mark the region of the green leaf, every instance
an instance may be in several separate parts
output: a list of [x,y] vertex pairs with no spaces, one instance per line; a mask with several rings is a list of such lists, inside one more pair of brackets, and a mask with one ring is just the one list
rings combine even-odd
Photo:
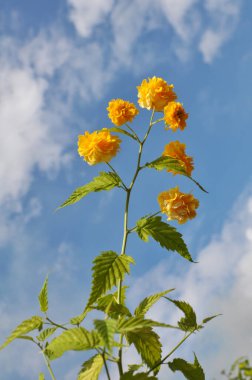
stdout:
[[187,174],[187,173],[180,161],[172,157],[168,156],[162,156],[149,163],[145,163],[145,167],[153,168],[160,171],[165,169],[167,170],[171,170],[188,178],[192,181],[204,192],[208,193],[197,181]]
[[45,380],[45,377],[43,373],[40,373],[39,375],[39,379],[37,380]]
[[57,329],[57,327],[52,327],[54,328],[48,328],[44,330],[37,336],[37,340],[41,341],[42,342],[44,341],[54,333]]
[[64,352],[71,350],[78,351],[93,349],[100,345],[100,339],[95,331],[90,332],[85,329],[81,327],[77,328],[70,329],[65,331],[60,335],[53,339],[47,346],[45,352],[50,359],[51,360],[58,358],[64,354]]
[[144,364],[130,364],[132,365],[128,365],[128,373],[132,372],[130,373],[134,374],[132,373],[140,369],[143,365]]
[[127,372],[120,377],[120,380],[157,380],[159,379],[155,376],[148,376],[148,374],[143,372],[135,374],[135,375],[130,371],[128,372]]
[[190,261],[193,262],[192,258],[184,241],[181,234],[173,227],[166,223],[162,221],[160,216],[153,216],[149,217],[144,217],[137,221],[136,226],[136,231],[141,239],[146,242],[147,242],[150,236],[160,244],[160,245],[168,250],[174,251],[180,254],[181,256]]
[[104,343],[104,346],[110,351],[113,345],[114,340],[114,336],[117,326],[117,321],[112,319],[108,319],[104,320],[94,320],[94,324],[96,329],[101,337]]
[[48,276],[47,276],[42,287],[38,297],[40,305],[40,310],[45,313],[48,309]]
[[70,323],[73,325],[79,325],[85,318],[88,312],[92,310],[92,308],[90,308],[86,307],[84,311],[80,314],[70,319]]
[[[146,327],[136,332],[131,332],[127,333],[126,337],[129,343],[134,345],[137,351],[140,355],[144,363],[150,368],[154,367],[158,363],[161,361],[161,344],[158,335],[153,331],[151,327]],[[159,368],[156,367],[155,374],[158,372]]]
[[195,354],[194,355],[195,359],[193,364],[187,362],[183,359],[177,358],[170,362],[168,364],[170,368],[173,372],[178,371],[182,372],[186,379],[191,380],[205,380],[205,377],[204,372],[198,361],[198,360]]
[[117,319],[120,315],[131,316],[131,314],[129,310],[126,306],[117,303],[116,299],[114,294],[109,294],[99,298],[97,302],[97,305],[94,306],[95,309],[102,311],[112,318]]
[[79,373],[78,378],[77,380],[98,380],[100,372],[101,372],[102,368],[104,363],[102,355],[98,354],[94,356],[90,358],[90,359],[83,363],[82,368]]
[[146,167],[153,168],[159,171],[164,169],[169,170],[173,170],[180,174],[188,176],[186,171],[182,165],[181,165],[180,161],[172,157],[168,156],[162,156],[149,163],[146,163],[145,165]]
[[183,301],[173,300],[167,297],[163,297],[165,298],[174,304],[184,313],[185,317],[182,317],[178,323],[179,328],[184,331],[193,331],[197,329],[198,328],[196,315],[191,305]]
[[154,321],[150,319],[145,319],[141,316],[134,316],[128,318],[122,317],[119,322],[117,331],[124,334],[128,332],[136,332],[146,327],[167,327],[169,328],[173,327],[173,326],[158,322]]
[[106,251],[94,259],[93,274],[92,287],[90,296],[88,302],[87,307],[91,306],[91,305],[97,301],[99,297],[109,291],[112,287],[117,285],[118,281],[124,279],[125,274],[130,272],[130,263],[134,263],[134,259],[132,257],[125,255],[119,255],[112,251]]
[[114,188],[119,186],[121,182],[121,180],[119,176],[112,172],[101,172],[100,171],[99,176],[93,178],[93,180],[89,183],[83,186],[76,189],[65,202],[58,207],[58,209],[62,208],[69,205],[73,204],[79,201],[84,197],[90,193],[93,192],[98,192],[104,190],[110,190]]
[[1,350],[7,346],[10,343],[17,338],[26,334],[31,331],[35,330],[36,329],[41,329],[41,328],[43,324],[43,319],[39,316],[34,316],[30,318],[26,320],[25,320],[13,330],[11,334],[0,347],[0,351]]
[[24,335],[20,335],[22,336],[18,336],[17,339],[30,340],[28,341],[34,342],[34,339],[30,336]]
[[204,319],[203,319],[202,323],[205,324],[212,320],[213,319],[217,317],[222,315],[223,314],[219,314],[215,315],[208,317]]
[[134,135],[127,131],[122,128],[117,127],[108,128],[111,130],[109,131],[120,133],[126,135],[131,138],[137,141],[136,137]]
[[126,317],[121,318],[118,324],[118,332],[124,334],[128,332],[136,332],[144,328],[145,327],[152,327],[154,322],[149,319],[145,319],[141,316],[132,316],[134,317],[124,318]]
[[144,317],[144,316],[155,303],[162,297],[168,293],[174,290],[175,289],[171,289],[158,293],[156,293],[143,299],[135,310],[134,314],[137,316],[141,316]]

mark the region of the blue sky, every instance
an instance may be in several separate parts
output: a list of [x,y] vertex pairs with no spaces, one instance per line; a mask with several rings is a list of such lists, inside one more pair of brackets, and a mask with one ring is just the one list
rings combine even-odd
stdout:
[[[201,192],[191,183],[181,178],[168,178],[172,182],[167,184],[167,174],[149,171],[136,187],[130,215],[131,224],[141,216],[158,209],[156,198],[158,193],[178,183],[184,191],[193,191],[200,201],[198,218],[179,228],[199,265],[190,264],[176,255],[167,253],[153,243],[145,244],[133,237],[129,244],[129,253],[135,257],[137,264],[132,273],[130,300],[132,307],[147,294],[176,286],[177,296],[192,302],[200,317],[223,312],[222,316],[199,334],[179,353],[191,361],[194,350],[205,368],[207,380],[219,379],[219,371],[239,355],[251,354],[252,282],[251,278],[252,246],[251,120],[249,111],[251,107],[252,63],[251,28],[252,2],[243,0],[157,0],[108,1],[96,0],[12,1],[2,0],[0,10],[0,156],[0,206],[0,271],[1,277],[0,300],[0,340],[21,320],[38,313],[37,295],[47,272],[50,276],[50,297],[53,317],[67,319],[81,311],[89,290],[91,260],[103,249],[119,250],[122,236],[122,194],[118,191],[91,195],[77,205],[55,212],[55,208],[77,187],[91,180],[104,166],[89,167],[77,156],[76,143],[79,134],[110,126],[106,109],[109,99],[120,97],[137,103],[136,87],[145,78],[157,75],[174,84],[177,93],[190,115],[187,130],[173,134],[158,125],[146,147],[145,160],[155,159],[163,151],[164,141],[178,139],[186,143],[188,152],[195,160],[194,176],[210,191],[208,195]],[[33,380],[44,367],[41,357],[28,343],[17,341],[0,354],[1,377],[5,380]],[[134,145],[124,141],[120,155],[113,160],[113,164],[128,180],[136,152]],[[68,355],[64,363],[55,362],[55,372],[61,380],[73,380],[83,359],[79,356]],[[166,321],[177,317],[165,304],[152,312],[154,316]],[[148,112],[142,111],[134,125],[140,134],[149,117]],[[168,376],[160,374],[160,380]]]

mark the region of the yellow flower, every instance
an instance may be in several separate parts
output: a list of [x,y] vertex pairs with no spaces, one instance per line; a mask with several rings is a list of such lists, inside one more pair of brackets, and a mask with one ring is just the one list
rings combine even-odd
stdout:
[[168,220],[177,220],[180,225],[188,221],[188,219],[193,219],[196,215],[195,209],[197,209],[199,205],[199,200],[195,199],[193,195],[180,192],[179,187],[175,187],[167,191],[160,193],[158,197],[158,202],[160,206],[161,212],[166,214],[168,216]]
[[134,118],[139,112],[138,110],[132,102],[126,101],[122,99],[114,99],[109,102],[109,104],[107,108],[108,112],[108,116],[111,120],[114,125],[120,126],[128,122],[132,122]]
[[186,127],[186,119],[188,118],[188,114],[185,111],[181,103],[172,101],[174,102],[172,102],[168,103],[166,107],[164,109],[164,120],[168,127],[165,129],[171,129],[175,132],[178,128],[182,130]]
[[[173,141],[166,145],[164,151],[162,155],[165,156],[169,156],[178,160],[181,165],[185,170],[188,175],[191,176],[191,173],[194,168],[193,162],[193,158],[191,156],[187,156],[185,153],[186,144],[181,143],[178,141]],[[175,175],[179,173],[174,169],[167,170],[167,171],[172,173]]]
[[138,101],[139,105],[143,108],[151,109],[155,109],[155,111],[163,111],[165,106],[170,102],[176,100],[177,96],[173,90],[174,86],[168,84],[164,79],[160,78],[154,76],[154,77],[143,80],[140,86],[137,86],[138,92],[138,96],[139,100]]
[[78,144],[78,151],[79,155],[83,157],[86,162],[90,165],[95,165],[102,162],[108,162],[116,155],[119,150],[121,141],[117,136],[111,135],[108,129],[104,128],[104,129],[90,133],[87,130],[83,135],[79,135]]

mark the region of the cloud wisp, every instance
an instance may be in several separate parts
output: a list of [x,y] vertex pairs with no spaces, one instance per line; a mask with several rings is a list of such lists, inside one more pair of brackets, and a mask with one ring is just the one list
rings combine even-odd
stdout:
[[[167,56],[171,52],[181,60],[186,62],[197,51],[201,53],[204,62],[210,64],[220,53],[223,46],[232,35],[239,20],[242,3],[234,0],[205,0],[201,3],[197,0],[159,0],[154,3],[148,0],[144,2],[137,0],[129,2],[122,0],[117,2],[109,1],[105,3],[99,0],[89,3],[84,0],[68,0],[69,6],[69,18],[75,27],[78,34],[83,38],[89,38],[97,33],[99,36],[99,30],[105,30],[105,35],[110,27],[111,31],[108,44],[111,48],[116,59],[129,65],[133,64],[133,56],[137,55],[136,50],[140,48],[139,42],[143,43],[143,36],[148,37],[151,32],[158,33],[166,31],[167,39]],[[143,52],[147,59],[153,46],[146,44]],[[153,53],[153,60],[158,57]]]

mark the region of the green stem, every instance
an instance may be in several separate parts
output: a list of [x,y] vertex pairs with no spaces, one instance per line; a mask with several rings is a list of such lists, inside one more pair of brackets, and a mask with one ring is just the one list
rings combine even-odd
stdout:
[[58,324],[53,321],[48,317],[46,317],[46,319],[49,323],[50,321],[50,324],[65,330],[69,330],[67,328],[62,325]]
[[140,140],[137,134],[133,129],[134,128],[131,128],[127,123],[126,125],[127,127],[132,133],[138,142],[140,143]]
[[47,368],[51,376],[52,380],[56,380],[56,378],[53,372],[49,361],[45,355],[43,351],[42,350],[43,357],[45,361]]
[[[155,110],[153,110],[151,115],[150,122],[148,129],[142,141],[139,141],[139,147],[137,165],[133,178],[129,187],[127,188],[126,186],[126,197],[125,206],[124,219],[123,238],[121,251],[121,255],[124,255],[126,253],[126,249],[128,236],[130,232],[128,228],[128,219],[129,207],[131,192],[136,180],[141,167],[141,158],[144,144],[149,134],[153,124],[152,123],[155,112]],[[122,348],[120,348],[118,354],[119,355],[118,366],[120,376],[124,375],[123,374],[122,357]],[[118,295],[117,299],[119,304],[121,304],[122,300],[122,280],[118,280]],[[120,340],[121,344],[123,340],[123,335],[121,335]]]
[[127,191],[127,187],[117,172],[112,166],[109,162],[106,162],[106,163],[113,172],[115,174],[120,178],[122,185],[124,190]]
[[109,380],[111,380],[107,364],[104,352],[103,355],[102,355],[105,368],[108,379]]
[[153,370],[161,365],[182,345],[195,331],[196,330],[193,330],[182,339],[164,358],[148,371],[147,374],[148,374],[153,371]]
[[151,123],[153,124],[151,125],[154,125],[164,120],[164,118],[160,118],[155,121]]

